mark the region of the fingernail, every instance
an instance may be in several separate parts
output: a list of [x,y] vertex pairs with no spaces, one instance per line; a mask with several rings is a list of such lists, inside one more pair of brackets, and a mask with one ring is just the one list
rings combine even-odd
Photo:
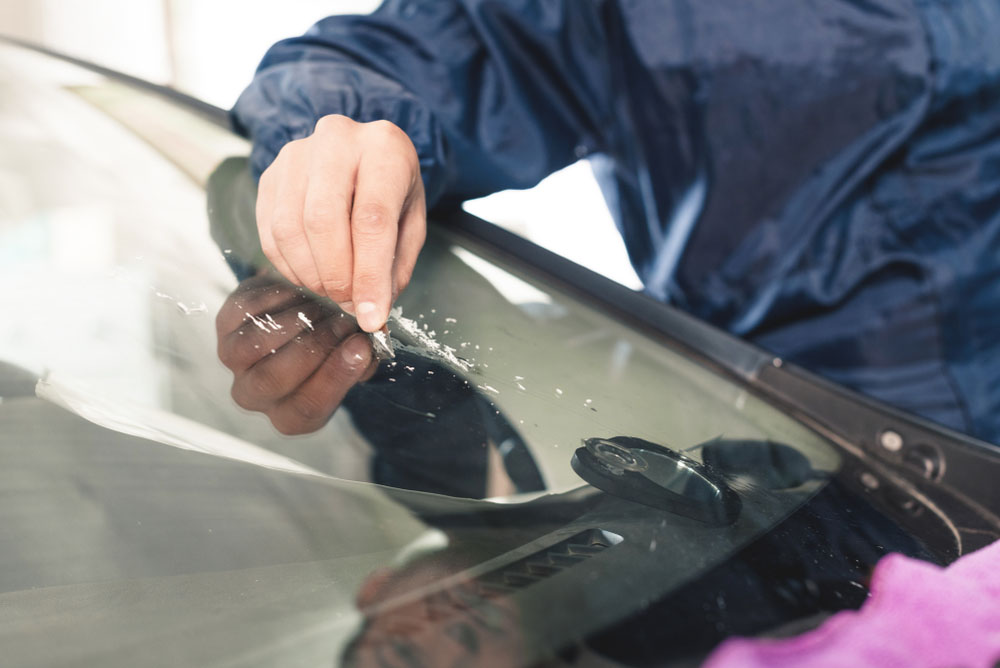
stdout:
[[354,306],[352,301],[348,301],[338,304],[338,307],[343,311],[351,315],[354,315]]
[[364,331],[372,332],[380,328],[384,320],[379,317],[375,303],[366,301],[358,304],[356,310],[358,323]]
[[371,350],[370,345],[367,341],[364,336],[358,335],[349,338],[341,345],[341,354],[344,361],[353,368],[363,364],[366,360],[366,353],[370,355]]

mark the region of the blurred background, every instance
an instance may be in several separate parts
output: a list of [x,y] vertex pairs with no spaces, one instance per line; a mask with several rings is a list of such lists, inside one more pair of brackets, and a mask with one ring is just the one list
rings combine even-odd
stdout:
[[[260,59],[269,46],[280,39],[301,34],[320,18],[334,14],[367,13],[378,7],[378,0],[107,0],[1,0],[0,5],[0,34],[9,35],[185,92],[227,110],[249,82]],[[536,187],[525,191],[508,191],[468,203],[466,209],[526,237],[539,244],[630,287],[638,288],[640,284],[628,261],[622,241],[618,235],[587,162],[579,162],[551,176]]]

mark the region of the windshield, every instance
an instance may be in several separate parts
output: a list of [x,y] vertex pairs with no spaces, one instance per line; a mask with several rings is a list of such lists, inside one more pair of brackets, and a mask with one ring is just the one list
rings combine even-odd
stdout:
[[[329,663],[332,657],[375,657],[412,630],[414,615],[450,619],[474,599],[493,631],[477,637],[516,665],[620,620],[723,563],[819,494],[844,461],[834,446],[735,382],[440,226],[433,226],[414,277],[389,320],[391,354],[364,382],[345,388],[334,372],[343,342],[358,331],[349,315],[285,282],[262,262],[252,223],[254,187],[246,167],[247,143],[185,108],[83,70],[5,46],[0,49],[0,248],[4,319],[0,320],[0,433],[5,520],[0,527],[0,639],[19,665],[45,665],[81,656],[103,665],[131,665],[155,646],[173,664]],[[468,621],[443,626],[467,650]],[[579,614],[547,615],[545,601],[554,597]],[[68,642],[44,643],[53,632]]]
[[[371,482],[370,457],[409,457],[414,463],[475,447],[506,474],[473,486],[474,474],[439,492],[474,498],[508,496],[523,491],[566,491],[582,484],[569,464],[574,450],[588,437],[635,436],[700,458],[697,445],[721,437],[790,443],[822,471],[834,469],[838,458],[825,442],[739,386],[578,301],[503,265],[438,228],[433,229],[411,286],[402,294],[389,326],[400,356],[382,365],[375,379],[355,388],[340,412],[317,396],[316,415],[287,416],[282,435],[264,415],[243,410],[230,396],[235,375],[223,362],[274,357],[258,385],[274,382],[287,394],[314,370],[295,354],[320,357],[354,327],[352,322],[330,340],[319,340],[315,325],[339,314],[333,306],[289,285],[273,272],[261,273],[252,215],[252,188],[244,159],[222,160],[249,147],[219,128],[160,100],[69,67],[8,50],[6,58],[19,65],[4,102],[5,184],[20,197],[5,199],[4,264],[7,312],[32,313],[31,318],[8,318],[0,325],[7,362],[46,379],[45,396],[65,404],[85,396],[122,419],[153,412],[187,420],[275,452],[328,475]],[[59,88],[23,85],[26,60],[35,71],[58,72]],[[510,480],[501,460],[512,451],[535,467],[522,467],[525,480]],[[384,452],[406,437],[416,439],[398,453]],[[376,421],[400,433],[374,433]],[[241,402],[255,407],[254,396],[242,396]],[[408,468],[408,463],[393,461],[389,468]]]

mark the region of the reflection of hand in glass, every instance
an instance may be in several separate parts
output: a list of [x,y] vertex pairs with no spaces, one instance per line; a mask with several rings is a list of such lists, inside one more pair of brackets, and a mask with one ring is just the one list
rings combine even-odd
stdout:
[[[512,599],[503,596],[485,595],[473,581],[452,582],[446,587],[437,589],[433,586],[447,575],[431,561],[405,567],[402,571],[380,570],[370,575],[358,595],[358,607],[364,615],[364,624],[341,658],[342,665],[360,668],[380,666],[485,666],[505,668],[524,664],[520,616]],[[416,595],[416,591],[433,589],[423,595]]]
[[237,404],[246,409],[264,413],[280,433],[291,435],[316,431],[328,421],[353,385],[370,377],[377,366],[367,336],[359,332],[356,322],[329,303],[312,297],[302,289],[270,274],[261,274],[243,282],[222,306],[216,319],[219,358],[234,374],[232,395]]

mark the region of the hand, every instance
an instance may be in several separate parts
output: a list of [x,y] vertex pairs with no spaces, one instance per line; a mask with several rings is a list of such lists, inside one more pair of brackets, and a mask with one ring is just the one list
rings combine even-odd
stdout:
[[416,150],[407,135],[391,122],[379,121],[362,124],[343,116],[331,115],[320,118],[311,137],[287,143],[260,179],[256,211],[257,223],[262,249],[274,266],[291,282],[333,300],[349,313],[356,314],[360,327],[371,333],[385,324],[392,301],[407,285],[426,235],[426,204]]
[[231,394],[239,407],[265,413],[277,430],[286,435],[303,434],[318,430],[328,421],[353,385],[370,377],[377,367],[367,336],[359,332],[354,320],[337,309],[276,277],[265,274],[244,281],[223,305],[216,319],[219,359],[235,374]]
[[526,647],[523,630],[525,622],[513,598],[485,592],[479,582],[463,578],[457,581],[443,559],[430,554],[397,570],[379,569],[370,574],[358,592],[357,605],[365,620],[357,635],[346,647],[339,664],[359,667],[398,666],[420,667],[469,666],[509,667],[524,665]]

